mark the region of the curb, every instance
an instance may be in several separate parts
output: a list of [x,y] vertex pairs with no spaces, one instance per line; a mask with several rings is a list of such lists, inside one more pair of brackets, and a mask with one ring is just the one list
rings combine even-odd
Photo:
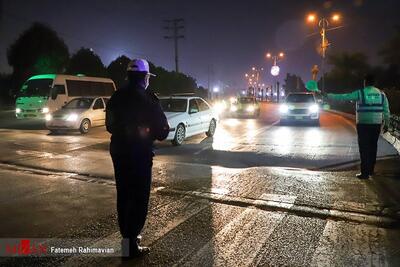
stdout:
[[[382,133],[381,136],[384,139],[395,148],[398,154],[400,155],[400,140],[394,136],[389,132],[385,132],[387,133]],[[355,115],[339,111],[333,110],[325,110],[326,112],[330,112],[348,119],[353,121],[357,118],[356,117]]]

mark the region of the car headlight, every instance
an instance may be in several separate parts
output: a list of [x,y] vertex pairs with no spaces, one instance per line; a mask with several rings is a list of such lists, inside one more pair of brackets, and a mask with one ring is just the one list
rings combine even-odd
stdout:
[[254,112],[255,108],[253,105],[251,105],[247,107],[246,110],[248,112]]
[[20,108],[16,108],[16,111],[14,112],[18,113],[16,114],[21,113],[21,109]]
[[78,119],[78,115],[76,114],[71,114],[67,116],[66,120],[69,121],[76,121]]
[[42,113],[49,113],[49,108],[48,107],[44,107],[43,109],[42,107]]
[[290,108],[286,105],[284,104],[279,107],[279,111],[284,114],[287,113],[288,113],[289,109]]
[[232,107],[231,105],[230,111],[232,112],[236,112],[238,110],[237,106],[233,105]]
[[224,101],[220,101],[222,102],[219,102],[214,105],[214,109],[218,114],[223,112],[227,107],[226,103]]
[[313,106],[312,104],[309,108],[309,111],[312,113],[317,113],[319,110],[319,106],[315,104]]
[[46,114],[45,117],[46,122],[47,121],[51,121],[52,119],[52,115],[50,114]]

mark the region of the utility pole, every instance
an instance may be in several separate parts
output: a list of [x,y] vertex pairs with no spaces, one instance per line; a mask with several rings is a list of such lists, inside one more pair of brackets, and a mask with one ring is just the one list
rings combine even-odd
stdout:
[[179,73],[179,67],[178,46],[178,40],[184,38],[184,34],[180,34],[180,30],[184,30],[184,19],[180,18],[175,19],[165,20],[163,21],[168,25],[163,28],[170,32],[172,29],[172,35],[167,35],[163,37],[166,39],[172,39],[174,40],[175,60],[175,71]]

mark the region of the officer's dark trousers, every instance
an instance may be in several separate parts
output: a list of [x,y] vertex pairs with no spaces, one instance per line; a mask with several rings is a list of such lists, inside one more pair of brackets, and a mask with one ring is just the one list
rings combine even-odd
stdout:
[[381,124],[357,124],[357,128],[359,149],[361,162],[361,173],[364,175],[368,175],[373,174],[376,161],[377,151],[377,143],[380,135],[381,129]]
[[117,204],[118,220],[121,234],[123,238],[129,238],[131,245],[136,245],[136,239],[143,227],[147,216],[149,198],[151,183],[152,157],[147,154],[149,153],[141,153],[137,151],[134,153],[111,153],[111,155],[114,167],[117,192]]

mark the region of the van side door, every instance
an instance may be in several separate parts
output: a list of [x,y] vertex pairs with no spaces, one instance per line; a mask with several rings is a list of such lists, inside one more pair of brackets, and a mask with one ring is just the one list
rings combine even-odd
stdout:
[[50,97],[48,102],[48,106],[51,112],[58,110],[68,102],[68,98],[66,92],[65,85],[61,84],[55,84],[51,89]]

